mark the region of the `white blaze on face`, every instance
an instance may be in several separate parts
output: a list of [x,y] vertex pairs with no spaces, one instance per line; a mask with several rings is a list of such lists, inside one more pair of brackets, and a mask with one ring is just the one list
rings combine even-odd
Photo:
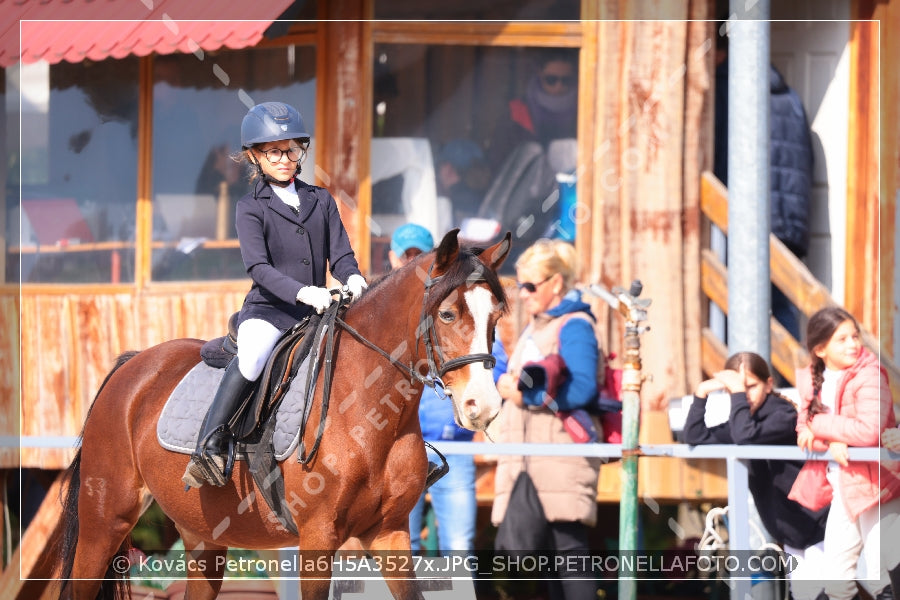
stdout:
[[[485,368],[483,361],[467,365],[470,375],[468,383],[460,396],[455,397],[462,426],[478,430],[484,429],[500,410],[501,399],[494,383],[491,369]],[[475,287],[464,293],[464,298],[474,322],[474,336],[469,349],[469,354],[490,354],[491,349],[488,345],[487,329],[490,315],[496,308],[492,294],[487,288]]]

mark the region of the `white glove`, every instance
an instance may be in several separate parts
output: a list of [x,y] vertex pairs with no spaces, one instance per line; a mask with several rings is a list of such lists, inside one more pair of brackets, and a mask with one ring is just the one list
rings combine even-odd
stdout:
[[361,275],[353,274],[347,279],[346,285],[351,295],[351,301],[355,301],[359,298],[363,291],[367,289],[367,284],[365,280]]
[[314,286],[305,286],[300,289],[297,295],[297,301],[312,306],[320,315],[331,304],[332,300],[331,294],[326,288]]

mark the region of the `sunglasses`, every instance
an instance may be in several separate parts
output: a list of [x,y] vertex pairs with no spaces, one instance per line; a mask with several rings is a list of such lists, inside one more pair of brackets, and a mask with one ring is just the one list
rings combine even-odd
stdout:
[[546,278],[538,283],[528,282],[517,282],[516,285],[520,290],[524,290],[529,293],[535,293],[538,287],[539,286],[548,281],[554,276],[552,274]]
[[572,87],[575,83],[575,77],[570,75],[564,76],[549,74],[540,76],[543,84],[549,87],[553,87],[561,83],[565,87]]

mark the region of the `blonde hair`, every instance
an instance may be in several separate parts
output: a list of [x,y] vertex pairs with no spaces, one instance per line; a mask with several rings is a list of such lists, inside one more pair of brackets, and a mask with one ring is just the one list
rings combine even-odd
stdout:
[[574,286],[577,269],[577,254],[574,246],[570,243],[560,240],[541,238],[528,247],[519,257],[515,264],[516,269],[530,267],[540,272],[543,277],[549,277],[557,272],[563,277],[563,293],[567,292]]

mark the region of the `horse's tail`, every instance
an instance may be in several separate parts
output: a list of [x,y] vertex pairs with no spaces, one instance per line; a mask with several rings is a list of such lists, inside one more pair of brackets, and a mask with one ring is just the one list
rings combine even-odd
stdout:
[[[66,596],[71,581],[79,529],[78,499],[80,487],[81,448],[79,448],[66,472],[65,479],[68,485],[63,485],[61,495],[62,511],[59,536],[60,568],[60,578],[63,583],[61,598]],[[123,563],[115,558],[126,556],[132,547],[130,535],[124,541],[111,561],[97,596],[97,600],[125,600],[130,597],[130,581],[125,574],[119,572],[111,565]],[[131,351],[120,355],[112,369],[107,375],[94,398],[85,420],[87,424],[94,403],[113,374],[126,362],[139,352]]]

